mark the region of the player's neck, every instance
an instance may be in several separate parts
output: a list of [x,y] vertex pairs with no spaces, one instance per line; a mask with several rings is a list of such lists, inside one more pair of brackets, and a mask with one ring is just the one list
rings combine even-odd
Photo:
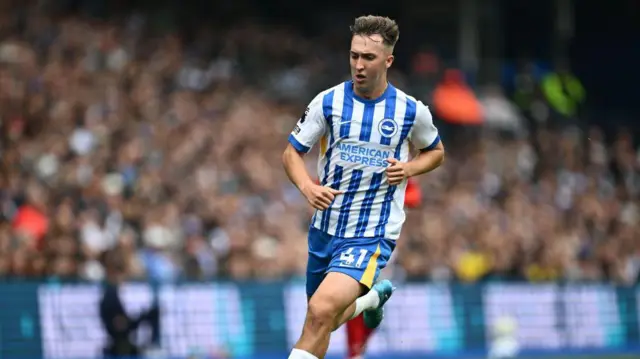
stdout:
[[384,94],[387,89],[388,85],[386,78],[384,80],[371,91],[366,93],[364,93],[360,91],[354,86],[353,87],[354,93],[358,96],[367,100],[373,100],[378,98]]

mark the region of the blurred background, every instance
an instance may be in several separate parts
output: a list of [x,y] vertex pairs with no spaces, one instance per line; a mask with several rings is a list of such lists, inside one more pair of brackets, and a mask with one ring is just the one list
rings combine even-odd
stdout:
[[[381,14],[397,19],[401,30],[390,81],[430,106],[448,152],[444,166],[412,183],[407,222],[392,260],[383,275],[395,280],[400,288],[389,305],[387,318],[370,346],[371,358],[484,357],[500,320],[512,320],[524,356],[555,357],[586,355],[592,358],[640,357],[640,150],[637,133],[640,128],[640,2],[633,0],[524,0],[336,1],[310,2],[242,0],[2,0],[0,12],[0,358],[97,358],[106,355],[221,358],[284,358],[299,334],[305,310],[306,235],[312,211],[282,171],[280,160],[287,136],[308,103],[318,92],[348,78],[349,24],[360,14]],[[329,352],[336,359],[346,352],[345,332],[337,331]],[[316,154],[307,157],[310,173],[315,174]]]

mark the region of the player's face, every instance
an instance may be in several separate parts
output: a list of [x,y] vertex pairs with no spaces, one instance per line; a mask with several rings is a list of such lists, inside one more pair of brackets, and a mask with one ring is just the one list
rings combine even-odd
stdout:
[[352,39],[350,54],[350,63],[352,76],[354,85],[359,92],[366,94],[372,93],[386,82],[386,71],[391,65],[394,58],[389,48],[384,45],[382,37],[377,34],[369,36],[354,35]]

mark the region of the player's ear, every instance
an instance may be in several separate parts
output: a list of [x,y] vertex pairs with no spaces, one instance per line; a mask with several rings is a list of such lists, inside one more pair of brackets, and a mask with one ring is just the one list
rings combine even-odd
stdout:
[[392,55],[388,55],[387,59],[386,60],[386,67],[387,69],[390,68],[394,60],[394,56]]

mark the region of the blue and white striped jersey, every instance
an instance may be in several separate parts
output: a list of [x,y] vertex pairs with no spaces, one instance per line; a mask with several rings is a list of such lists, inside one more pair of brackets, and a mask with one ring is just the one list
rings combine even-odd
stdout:
[[384,94],[380,98],[369,100],[361,98],[354,93],[351,80],[322,92],[313,99],[290,135],[289,142],[300,152],[307,152],[320,141],[320,152],[318,166],[318,174],[322,184],[345,192],[337,197],[326,211],[316,211],[312,221],[314,227],[331,235],[345,238],[364,237],[382,237],[395,240],[399,237],[405,215],[403,206],[406,186],[406,181],[397,186],[389,186],[385,175],[386,159],[393,157],[402,162],[409,161],[409,140],[417,149],[428,150],[433,148],[439,143],[440,139],[427,106],[389,84]]

